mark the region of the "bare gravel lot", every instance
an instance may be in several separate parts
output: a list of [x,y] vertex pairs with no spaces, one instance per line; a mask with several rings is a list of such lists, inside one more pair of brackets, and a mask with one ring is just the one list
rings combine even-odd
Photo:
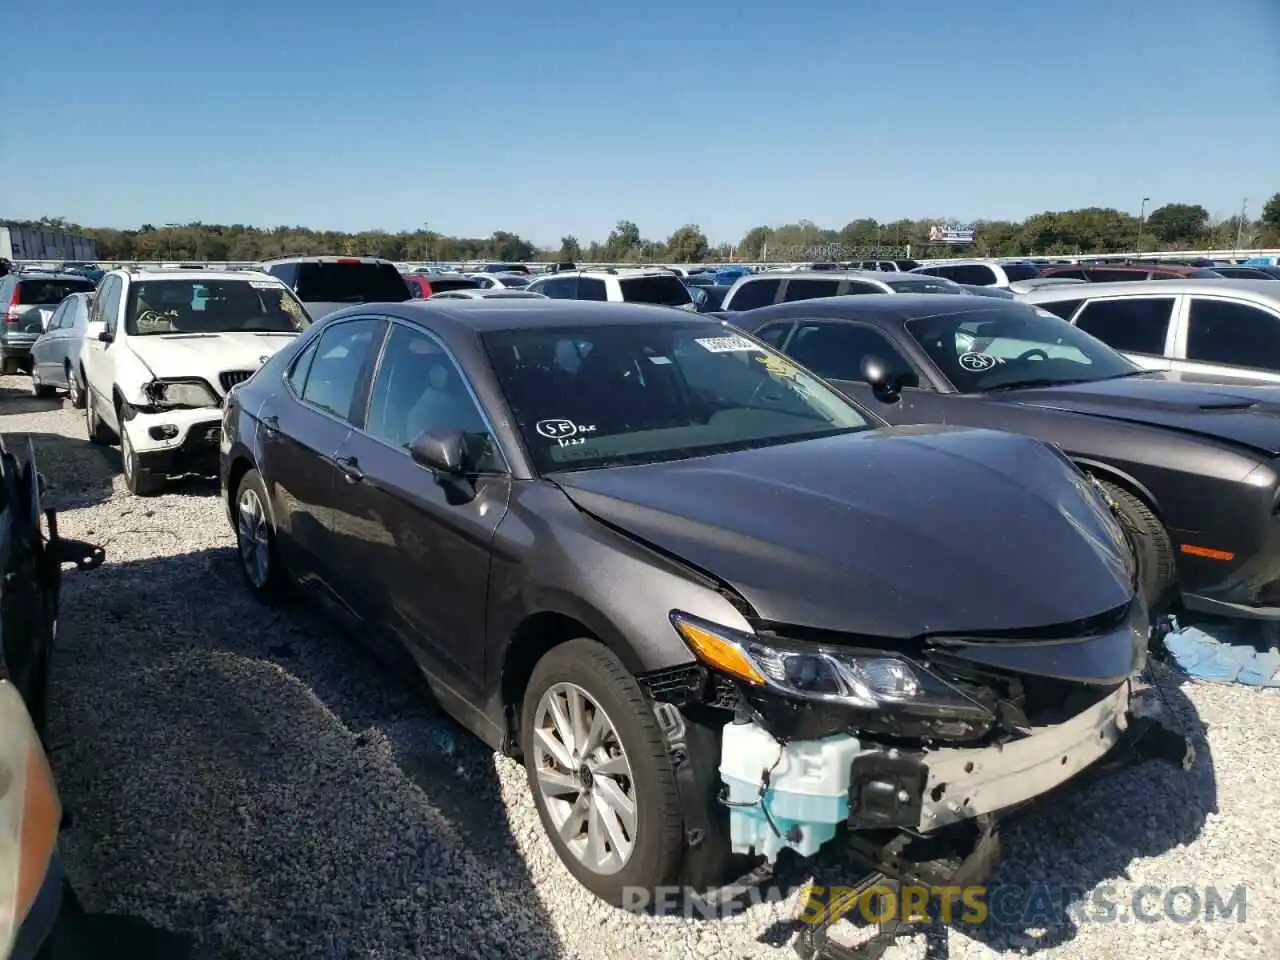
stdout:
[[[34,400],[25,377],[0,377],[0,429],[10,443],[32,436],[65,534],[105,544],[108,561],[99,571],[66,576],[63,620],[53,666],[52,761],[73,821],[63,840],[72,878],[90,909],[142,915],[159,926],[194,934],[199,957],[378,958],[779,958],[789,956],[795,903],[760,904],[727,921],[640,918],[600,905],[575,884],[545,841],[520,766],[495,756],[341,634],[306,611],[268,614],[243,589],[216,484],[193,482],[157,499],[133,499],[123,489],[116,452],[88,445],[81,413],[58,401]],[[1027,901],[1026,918],[903,940],[889,957],[967,957],[1275,959],[1280,949],[1280,695],[1243,688],[1192,684],[1161,672],[1165,697],[1195,734],[1200,758],[1191,774],[1151,761],[1083,789],[1007,831],[999,881],[1008,903]],[[1246,921],[1203,919],[1204,889],[1246,886]],[[1168,890],[1176,919],[1134,922],[1132,893],[1145,886],[1147,911],[1160,911]],[[1129,922],[1102,922],[1104,900]],[[1093,906],[1067,909],[1082,894]]]

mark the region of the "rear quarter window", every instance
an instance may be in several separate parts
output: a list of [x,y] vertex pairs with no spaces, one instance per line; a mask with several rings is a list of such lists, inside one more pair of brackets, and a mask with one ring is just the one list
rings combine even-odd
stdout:
[[348,263],[333,261],[303,262],[299,264],[296,291],[298,298],[304,301],[354,303],[377,302],[403,302],[411,297],[400,274],[392,264],[360,261]]

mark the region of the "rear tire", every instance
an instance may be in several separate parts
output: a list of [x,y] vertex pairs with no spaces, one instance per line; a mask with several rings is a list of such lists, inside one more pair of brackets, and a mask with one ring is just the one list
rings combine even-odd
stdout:
[[17,375],[21,372],[22,368],[20,360],[16,358],[3,358],[0,362],[0,375],[9,376]]
[[33,365],[31,373],[31,387],[33,396],[37,398],[44,399],[55,397],[57,392],[54,387],[43,384],[36,370]]
[[[526,689],[521,711],[521,740],[530,787],[544,830],[564,865],[579,882],[599,898],[614,906],[628,906],[627,889],[641,888],[650,891],[678,882],[684,853],[683,822],[675,778],[665,742],[650,703],[633,676],[613,652],[592,639],[574,639],[553,648],[537,663]],[[557,691],[579,691],[612,728],[610,758],[601,762],[598,749],[587,755],[572,757],[573,762],[596,769],[581,794],[585,811],[605,798],[628,787],[634,810],[634,831],[630,837],[631,849],[620,867],[598,868],[589,863],[589,846],[576,853],[562,837],[549,809],[547,790],[540,782],[540,772],[560,773],[561,764],[549,765],[538,731],[544,696],[556,697]],[[565,827],[573,820],[572,839],[576,846],[589,821],[575,818],[575,795],[570,791],[552,797]],[[612,771],[606,774],[604,764],[616,764],[619,757],[630,776]],[[598,836],[606,835],[603,818],[596,823]]]
[[1171,538],[1161,521],[1144,501],[1129,491],[1108,481],[1098,480],[1101,486],[1114,503],[1128,528],[1126,532],[1132,542],[1137,559],[1139,583],[1149,608],[1154,610],[1168,599],[1173,592],[1176,575],[1174,553]]
[[242,477],[234,495],[233,516],[236,538],[237,555],[246,584],[256,600],[268,606],[275,606],[281,603],[287,595],[289,578],[279,558],[276,535],[268,507],[269,499],[262,477],[256,469],[250,469]]

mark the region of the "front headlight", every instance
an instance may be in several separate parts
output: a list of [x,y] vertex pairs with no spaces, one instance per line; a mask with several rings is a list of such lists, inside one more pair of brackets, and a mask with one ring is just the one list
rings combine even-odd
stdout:
[[765,643],[757,636],[700,620],[678,611],[670,612],[671,623],[697,657],[708,666],[754,687],[766,688],[790,698],[836,704],[864,710],[889,710],[926,717],[988,721],[995,719],[990,710],[906,656],[889,651],[786,643],[775,639]]
[[153,405],[161,407],[194,408],[217,407],[221,405],[220,399],[203,380],[155,380],[145,386],[144,391]]
[[42,887],[55,850],[61,818],[61,806],[45,754],[21,695],[9,681],[0,680],[0,956],[8,956],[17,934]]

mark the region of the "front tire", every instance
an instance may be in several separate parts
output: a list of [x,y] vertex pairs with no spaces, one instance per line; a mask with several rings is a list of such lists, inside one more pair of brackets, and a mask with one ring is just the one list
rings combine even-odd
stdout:
[[592,639],[575,639],[553,648],[537,663],[527,687],[522,707],[521,740],[530,787],[545,831],[566,868],[583,886],[610,905],[625,906],[628,887],[650,891],[678,882],[684,850],[683,825],[674,773],[652,706],[631,674],[613,652]]
[[122,462],[126,486],[130,493],[139,496],[154,496],[163,492],[167,484],[167,477],[162,473],[154,472],[146,467],[146,462],[134,448],[125,424],[123,409],[120,415],[120,438]]
[[279,559],[275,530],[267,506],[269,500],[263,479],[257,469],[251,469],[243,476],[235,493],[234,519],[237,551],[243,576],[250,591],[259,602],[269,606],[278,605],[286,595],[288,577]]
[[110,445],[114,438],[110,430],[103,424],[96,411],[93,397],[86,388],[85,395],[86,434],[90,443],[103,446]]
[[1137,558],[1139,583],[1149,608],[1155,610],[1169,598],[1173,591],[1176,577],[1174,553],[1171,539],[1164,525],[1144,501],[1127,490],[1108,481],[1098,480],[1100,485],[1115,505],[1125,525]]

